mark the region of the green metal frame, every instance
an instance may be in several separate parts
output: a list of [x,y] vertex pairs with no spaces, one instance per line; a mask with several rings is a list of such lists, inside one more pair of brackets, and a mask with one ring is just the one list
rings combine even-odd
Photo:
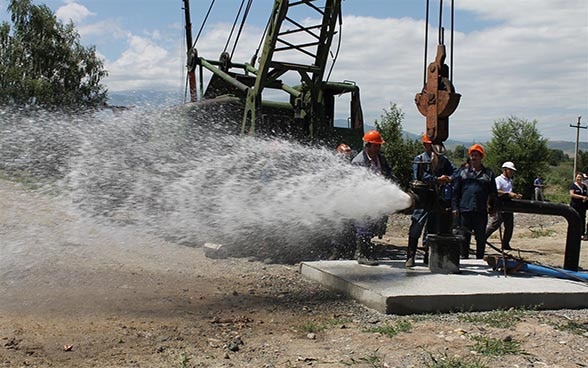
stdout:
[[[363,135],[363,120],[359,95],[359,88],[353,83],[336,83],[323,81],[332,42],[337,30],[337,23],[341,16],[341,0],[275,0],[264,41],[258,67],[248,63],[237,64],[232,62],[227,54],[222,54],[219,62],[198,57],[197,63],[200,67],[200,95],[206,98],[213,98],[223,95],[233,95],[242,99],[244,105],[241,130],[241,134],[256,134],[263,122],[262,118],[268,110],[277,111],[282,108],[285,114],[290,114],[292,122],[299,134],[311,140],[337,140],[344,139],[356,141]],[[350,110],[351,128],[335,128],[333,124],[333,96],[347,93],[352,94]],[[265,89],[281,90],[289,96],[290,106],[261,100]],[[300,81],[298,86],[289,86],[279,79],[289,72],[297,73]],[[202,72],[203,68],[214,74],[205,92],[202,85]],[[308,13],[318,15],[320,19],[319,23],[311,25],[303,25],[304,19],[315,19]],[[297,63],[282,61],[294,58],[305,62]],[[293,14],[303,14],[303,19],[297,20]]]

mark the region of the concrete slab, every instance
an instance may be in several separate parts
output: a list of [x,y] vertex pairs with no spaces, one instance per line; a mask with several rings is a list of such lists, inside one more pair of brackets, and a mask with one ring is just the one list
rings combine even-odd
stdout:
[[386,314],[404,314],[461,311],[480,311],[502,309],[513,307],[534,307],[540,309],[567,309],[588,308],[588,284],[580,282],[554,278],[536,276],[520,273],[507,276],[492,270],[483,260],[460,260],[460,274],[433,274],[425,266],[417,266],[412,269],[406,269],[402,260],[382,260],[379,266],[368,266],[360,265],[355,261],[327,261],[305,262],[300,265],[300,272],[305,278],[319,282],[327,287],[345,294],[370,308]]

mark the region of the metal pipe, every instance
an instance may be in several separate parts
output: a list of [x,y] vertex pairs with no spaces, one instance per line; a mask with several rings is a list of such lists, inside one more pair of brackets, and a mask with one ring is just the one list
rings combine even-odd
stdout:
[[225,81],[229,83],[242,91],[246,91],[250,88],[248,86],[234,79],[234,78],[213,65],[213,64],[202,58],[200,58],[200,65],[207,69],[218,76]]
[[[301,94],[301,92],[290,86],[283,83],[280,84],[281,89],[294,97],[299,97]],[[245,63],[244,66],[245,70],[257,76],[259,70],[252,65],[248,63]]]
[[502,211],[510,211],[520,213],[525,213],[551,215],[563,216],[567,220],[568,225],[564,258],[564,269],[574,271],[578,271],[580,257],[582,228],[582,221],[577,211],[570,206],[564,204],[560,204],[540,201],[511,199],[500,200],[497,203],[497,210]]

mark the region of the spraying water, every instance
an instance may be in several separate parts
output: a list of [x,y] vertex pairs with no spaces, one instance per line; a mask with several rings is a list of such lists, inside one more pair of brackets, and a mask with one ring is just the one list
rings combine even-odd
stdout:
[[193,110],[179,108],[164,110],[135,109],[118,112],[104,111],[69,114],[40,111],[0,110],[0,168],[13,177],[26,175],[34,178],[33,190],[54,197],[71,207],[67,210],[74,216],[100,223],[113,228],[127,228],[131,231],[149,232],[184,244],[199,246],[206,242],[220,243],[229,246],[235,256],[255,255],[261,252],[289,255],[291,260],[308,258],[318,247],[326,244],[351,221],[363,221],[407,208],[410,198],[395,185],[359,167],[354,167],[334,155],[334,148],[314,148],[283,140],[246,137],[225,133],[227,120],[195,122]]

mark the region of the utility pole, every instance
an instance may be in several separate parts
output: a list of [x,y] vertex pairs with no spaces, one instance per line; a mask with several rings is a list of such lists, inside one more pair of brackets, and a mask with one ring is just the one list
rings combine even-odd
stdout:
[[578,159],[578,155],[579,149],[578,151],[579,139],[579,133],[580,129],[588,129],[588,126],[581,126],[580,124],[581,116],[579,116],[578,119],[577,124],[575,125],[570,124],[570,127],[575,128],[576,128],[576,139],[575,146],[574,167],[573,176],[572,180],[575,180],[575,178],[577,170]]

